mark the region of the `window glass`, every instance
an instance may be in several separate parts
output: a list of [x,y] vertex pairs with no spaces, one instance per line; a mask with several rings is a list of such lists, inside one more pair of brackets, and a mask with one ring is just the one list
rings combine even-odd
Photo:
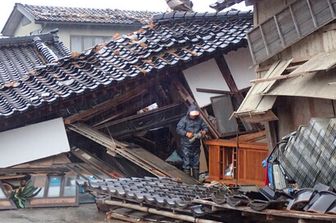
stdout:
[[104,38],[102,37],[95,37],[94,40],[94,45],[100,44],[104,42]]
[[45,184],[47,179],[47,176],[35,176],[34,179],[34,186],[35,186],[42,189],[40,191],[35,197],[37,198],[41,198],[44,197],[45,188]]
[[83,38],[83,50],[85,50],[92,47],[94,44],[94,38],[96,37],[86,36],[84,37]]
[[0,199],[7,199],[7,197],[3,191],[2,187],[1,189],[0,187]]
[[71,51],[75,51],[80,52],[83,50],[82,47],[82,38],[79,36],[72,36],[70,37],[71,47],[70,45]]
[[74,177],[67,177],[65,180],[64,192],[64,196],[76,196],[76,181]]
[[49,176],[49,184],[48,193],[48,197],[58,197],[60,196],[61,188],[61,181],[62,177],[60,176]]

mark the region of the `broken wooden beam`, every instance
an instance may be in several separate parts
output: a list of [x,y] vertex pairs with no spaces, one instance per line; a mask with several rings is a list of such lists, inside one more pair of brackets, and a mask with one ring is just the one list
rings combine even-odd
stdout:
[[223,55],[217,55],[216,57],[215,55],[215,60],[218,67],[231,92],[232,93],[236,95],[237,95],[239,101],[242,102],[244,98],[238,88],[231,72],[225,59]]
[[57,172],[62,173],[68,172],[70,171],[69,168],[60,166],[42,166],[40,167],[29,167],[19,168],[15,167],[9,168],[0,168],[0,175],[15,174],[24,174],[41,173],[48,173],[53,172],[53,173]]
[[173,122],[176,122],[182,117],[186,114],[186,107],[182,104],[172,104],[174,105],[169,105],[159,108],[146,112],[134,115],[117,120],[105,123],[105,124],[96,127],[96,129],[100,129],[107,128],[109,129],[109,134],[114,137],[121,137],[128,136],[140,131],[148,130],[154,128],[163,127],[168,125]]
[[233,94],[229,91],[220,90],[212,89],[196,88],[197,93],[198,92],[205,93],[220,94]]
[[182,171],[171,165],[149,152],[142,148],[135,145],[120,142],[117,140],[89,126],[82,123],[77,123],[66,126],[71,130],[80,134],[103,146],[107,148],[107,153],[113,156],[117,154],[121,156],[135,164],[141,168],[149,172],[155,176],[160,177],[169,177],[177,179],[185,183],[190,184],[196,184],[199,182],[187,175]]
[[151,84],[142,84],[144,85],[140,85],[132,90],[131,90],[126,93],[103,102],[91,108],[72,115],[64,119],[64,124],[69,124],[74,123],[80,121],[84,121],[88,120],[93,117],[103,113],[116,106],[120,104],[125,103],[135,98],[143,95],[148,92],[148,88]]
[[110,177],[114,178],[118,178],[123,177],[119,172],[107,165],[103,162],[92,155],[78,148],[72,148],[71,153],[79,159],[86,163],[90,164],[92,166]]

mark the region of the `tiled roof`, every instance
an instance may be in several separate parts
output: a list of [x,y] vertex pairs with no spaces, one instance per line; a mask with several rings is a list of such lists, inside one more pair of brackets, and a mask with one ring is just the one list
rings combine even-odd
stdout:
[[55,62],[60,58],[67,56],[70,54],[69,50],[60,42],[58,41],[58,37],[53,34],[43,34],[43,35],[9,38],[0,38],[0,90],[11,84],[21,80],[25,78],[28,73],[33,71],[38,66]]
[[42,22],[81,23],[91,23],[114,24],[144,24],[148,22],[154,14],[158,12],[138,11],[123,10],[113,9],[100,9],[88,8],[66,7],[40,6],[31,5],[23,4],[23,8],[29,13],[33,16],[36,22]]
[[[246,45],[245,35],[252,26],[252,16],[250,12],[243,13],[234,11],[216,14],[196,13],[170,13],[155,17],[155,22],[144,27],[138,31],[111,41],[105,45],[100,45],[79,55],[74,55],[63,58],[54,63],[43,66],[28,74],[14,85],[0,85],[0,116],[9,116],[16,112],[39,106],[43,103],[51,103],[60,98],[66,98],[74,94],[79,94],[87,90],[92,90],[104,85],[109,85],[114,82],[119,82],[125,79],[135,77],[141,74],[150,75],[174,67],[184,66],[195,59],[204,58],[215,53],[224,53]],[[53,56],[49,58],[53,62]]]
[[220,11],[226,8],[230,7],[235,4],[237,4],[245,0],[216,0],[218,1],[210,5],[210,7],[216,9],[214,10]]

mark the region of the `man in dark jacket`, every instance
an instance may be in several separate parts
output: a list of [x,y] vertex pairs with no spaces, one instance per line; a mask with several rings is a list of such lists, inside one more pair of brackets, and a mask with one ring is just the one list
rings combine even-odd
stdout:
[[200,116],[200,113],[196,105],[191,105],[188,110],[187,115],[182,118],[177,125],[176,131],[181,137],[181,143],[183,155],[183,169],[186,174],[190,175],[192,168],[193,177],[198,180],[199,176],[199,167],[200,145],[200,137],[205,136],[208,131],[208,127],[207,126]]

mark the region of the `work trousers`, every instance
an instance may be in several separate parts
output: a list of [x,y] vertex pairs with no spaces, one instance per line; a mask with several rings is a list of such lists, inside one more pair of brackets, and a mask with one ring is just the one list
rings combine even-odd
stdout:
[[199,169],[199,165],[200,149],[200,145],[182,145],[183,159],[183,169]]

